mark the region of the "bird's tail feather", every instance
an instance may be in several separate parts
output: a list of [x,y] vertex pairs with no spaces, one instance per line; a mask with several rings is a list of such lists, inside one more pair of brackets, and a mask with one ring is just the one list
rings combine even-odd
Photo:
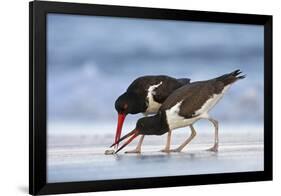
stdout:
[[241,69],[238,69],[228,74],[223,75],[215,79],[222,82],[223,82],[225,86],[229,84],[231,84],[240,79],[243,79],[247,76],[245,75],[239,75],[243,72],[239,70]]

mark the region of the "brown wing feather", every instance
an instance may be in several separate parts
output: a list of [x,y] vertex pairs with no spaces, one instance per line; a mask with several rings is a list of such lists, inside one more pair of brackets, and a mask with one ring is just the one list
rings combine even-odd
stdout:
[[184,85],[182,84],[175,79],[173,78],[166,78],[166,80],[163,80],[163,84],[158,87],[155,91],[154,100],[158,102],[159,103],[163,103],[170,94],[174,92],[174,91]]
[[200,109],[207,100],[215,94],[221,93],[225,86],[229,85],[240,79],[245,78],[245,75],[239,76],[242,72],[240,70],[236,70],[232,72],[210,80],[197,82],[192,83],[184,86],[174,91],[165,101],[161,106],[160,111],[164,111],[171,108],[179,102],[183,101],[180,107],[180,111],[179,115],[184,116],[182,117],[189,118],[194,117],[196,111]]
[[179,102],[182,101],[182,102],[179,115],[180,115],[186,118],[190,118],[194,116],[196,110],[200,109],[205,102],[212,96],[219,93],[223,90],[224,86],[222,82],[216,81],[209,82],[211,81],[207,82],[195,82],[188,85],[182,87],[178,89],[168,97],[166,101],[162,104],[161,110],[165,110],[169,109],[175,105]]

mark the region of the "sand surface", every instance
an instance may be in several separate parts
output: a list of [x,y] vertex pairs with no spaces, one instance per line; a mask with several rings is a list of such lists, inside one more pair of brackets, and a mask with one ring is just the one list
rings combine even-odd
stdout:
[[[113,138],[113,135],[96,136],[92,135],[76,136],[61,136],[57,135],[49,137],[48,152],[48,165],[47,178],[48,182],[59,182],[82,181],[130,178],[134,178],[158,176],[185,175],[215,173],[241,172],[248,171],[258,171],[263,170],[263,137],[259,134],[246,134],[239,133],[235,134],[221,134],[220,141],[219,153],[211,152],[205,150],[212,146],[213,135],[209,134],[202,134],[192,141],[192,143],[180,153],[173,153],[167,154],[158,151],[164,147],[165,141],[165,136],[145,138],[142,154],[124,154],[125,150],[131,150],[137,144],[134,142],[124,150],[116,155],[106,155],[104,154],[111,142],[108,138]],[[180,134],[173,134],[173,147],[175,147],[185,139],[186,135]]]

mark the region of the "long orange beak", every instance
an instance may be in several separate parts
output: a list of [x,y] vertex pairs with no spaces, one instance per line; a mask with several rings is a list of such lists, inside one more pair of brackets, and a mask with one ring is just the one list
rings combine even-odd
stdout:
[[128,133],[122,137],[116,142],[111,145],[110,148],[116,145],[125,139],[129,137],[134,134],[134,131],[136,130],[134,130]]
[[118,148],[119,141],[121,136],[123,124],[126,116],[126,114],[120,113],[118,113],[118,122],[116,132],[115,139],[115,143],[114,141],[115,145],[115,148]]
[[[125,136],[127,137],[132,136],[118,149],[117,150],[115,153],[116,154],[130,143],[139,135],[139,130],[136,129],[134,130]],[[124,139],[123,137],[122,140]]]

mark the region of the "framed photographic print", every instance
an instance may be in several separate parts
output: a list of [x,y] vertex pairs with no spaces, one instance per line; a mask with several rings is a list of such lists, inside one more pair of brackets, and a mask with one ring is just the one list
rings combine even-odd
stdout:
[[260,15],[211,12],[101,5],[37,1],[32,1],[30,5],[30,125],[30,194],[46,194],[164,187],[272,180],[272,16]]

